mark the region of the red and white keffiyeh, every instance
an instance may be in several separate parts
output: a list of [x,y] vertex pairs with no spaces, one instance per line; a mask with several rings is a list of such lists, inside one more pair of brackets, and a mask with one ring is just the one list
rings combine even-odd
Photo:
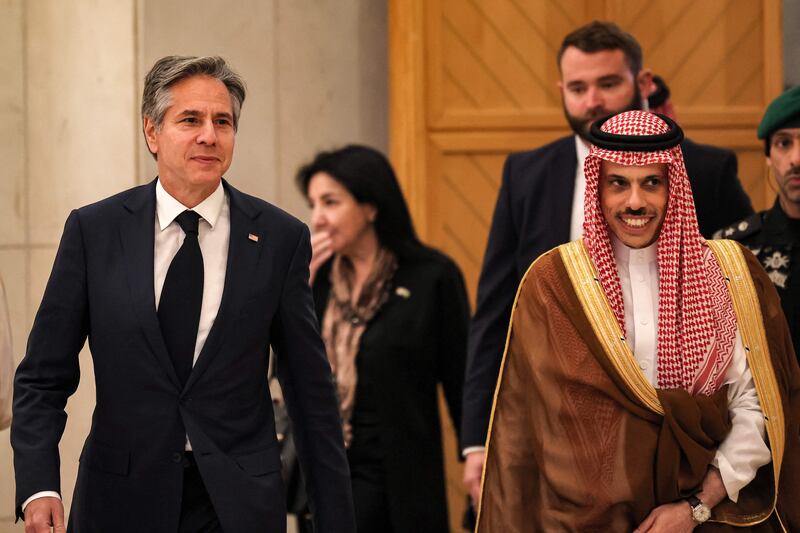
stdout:
[[[621,329],[625,332],[624,307],[619,277],[612,249],[608,225],[602,213],[599,198],[599,181],[601,159],[632,167],[660,163],[669,164],[668,183],[669,194],[666,215],[657,243],[657,256],[659,279],[659,302],[657,344],[657,387],[663,389],[683,388],[693,394],[711,394],[723,384],[726,371],[731,362],[736,330],[735,315],[720,267],[699,231],[690,185],[679,145],[669,149],[649,152],[609,150],[592,145],[585,161],[586,190],[585,203],[584,241],[600,276],[600,281]],[[654,135],[667,133],[671,127],[655,114],[641,111],[629,111],[611,117],[599,128],[602,132],[630,136]]]

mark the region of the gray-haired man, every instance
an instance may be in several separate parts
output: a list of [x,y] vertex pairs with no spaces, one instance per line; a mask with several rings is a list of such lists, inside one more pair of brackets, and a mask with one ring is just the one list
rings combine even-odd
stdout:
[[244,82],[219,58],[169,57],[159,60],[146,77],[142,108],[144,136],[158,166],[158,179],[70,213],[48,284],[30,335],[27,353],[16,374],[12,442],[15,453],[18,516],[25,519],[26,531],[63,530],[58,445],[66,420],[64,405],[79,382],[78,354],[88,336],[98,394],[91,430],[84,447],[69,520],[70,531],[194,532],[199,531],[285,531],[285,500],[267,376],[269,347],[277,352],[277,367],[294,425],[296,446],[304,468],[316,528],[323,532],[354,532],[349,476],[330,371],[318,332],[308,283],[309,235],[306,226],[268,203],[238,191],[221,178],[231,164],[239,114],[245,95]]

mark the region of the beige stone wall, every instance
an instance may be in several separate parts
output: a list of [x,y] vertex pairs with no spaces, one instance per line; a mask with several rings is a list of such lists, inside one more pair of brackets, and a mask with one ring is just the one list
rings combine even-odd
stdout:
[[[318,150],[352,142],[368,143],[385,151],[388,145],[387,114],[386,5],[372,0],[244,0],[231,4],[201,0],[0,0],[0,110],[5,126],[0,132],[0,156],[5,168],[0,174],[0,274],[6,282],[16,360],[22,359],[28,333],[48,276],[65,218],[70,210],[150,179],[156,174],[141,137],[138,110],[143,75],[156,58],[169,54],[217,54],[226,57],[247,81],[249,90],[242,117],[233,165],[227,176],[235,186],[273,202],[304,219],[308,211],[292,184],[294,170]],[[82,353],[82,383],[68,405],[69,420],[62,444],[62,487],[68,504],[71,496],[80,448],[88,429],[95,396],[90,354]],[[14,483],[8,430],[0,433],[0,533],[22,531],[21,525],[13,526]]]
[[[0,111],[8,121],[0,134],[0,159],[6,163],[0,178],[0,272],[7,286],[15,357],[19,360],[23,355],[26,338],[48,277],[65,218],[70,210],[135,184],[136,174],[134,102],[136,97],[134,15],[133,2],[64,2],[57,0],[11,0],[0,3],[0,33],[3,70]],[[86,352],[81,355],[82,385],[68,403],[69,422],[61,444],[64,498],[70,499],[77,468],[77,458],[89,424],[94,394],[90,361]],[[0,432],[0,531],[22,531],[12,526],[14,503],[13,473],[8,431]]]

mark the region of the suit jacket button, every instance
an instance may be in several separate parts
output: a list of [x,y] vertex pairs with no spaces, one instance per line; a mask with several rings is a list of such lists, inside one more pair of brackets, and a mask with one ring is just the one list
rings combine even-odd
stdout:
[[172,461],[175,463],[181,463],[183,459],[183,454],[179,452],[177,452],[172,454]]

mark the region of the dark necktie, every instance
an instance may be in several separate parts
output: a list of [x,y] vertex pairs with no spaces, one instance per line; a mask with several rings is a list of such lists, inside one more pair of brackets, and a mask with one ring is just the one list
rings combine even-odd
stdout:
[[191,371],[193,360],[202,302],[204,273],[202,254],[198,243],[198,228],[199,214],[186,210],[175,219],[185,234],[184,242],[171,262],[163,285],[158,308],[158,316],[163,337],[181,385],[185,384]]

